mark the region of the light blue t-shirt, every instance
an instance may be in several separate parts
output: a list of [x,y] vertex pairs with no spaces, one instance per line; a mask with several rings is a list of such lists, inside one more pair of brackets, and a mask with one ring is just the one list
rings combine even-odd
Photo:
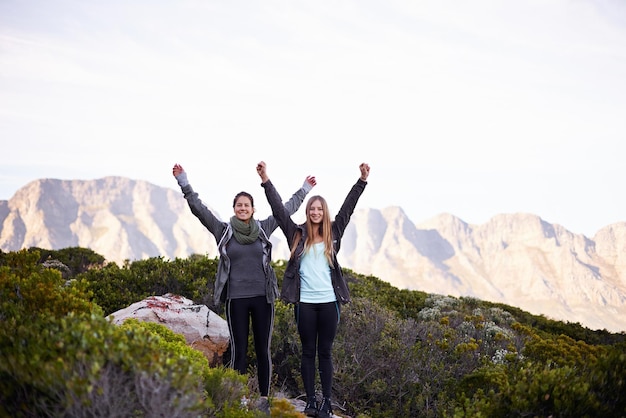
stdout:
[[332,285],[330,268],[324,253],[325,246],[323,242],[315,244],[302,256],[300,264],[301,288],[300,301],[307,303],[324,303],[336,301],[336,297]]

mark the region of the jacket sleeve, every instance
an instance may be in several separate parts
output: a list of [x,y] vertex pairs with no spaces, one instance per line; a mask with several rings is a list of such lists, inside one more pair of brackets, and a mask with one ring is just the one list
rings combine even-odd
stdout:
[[[290,216],[297,212],[311,188],[306,188],[303,186],[294,193],[289,200],[284,204],[284,208],[288,214]],[[274,215],[267,218],[263,223],[263,228],[268,236],[272,234],[278,226],[277,222]],[[282,205],[282,199],[281,202]]]
[[199,197],[198,193],[194,192],[190,184],[181,187],[185,199],[186,199],[191,211],[200,221],[214,236],[216,240],[220,238],[225,228],[226,224],[216,217],[204,204]]
[[[286,204],[282,205],[282,200],[278,192],[269,179],[268,181],[262,184],[262,186],[265,190],[266,197],[271,208],[273,216],[278,225],[284,233],[290,247],[291,245],[293,235],[297,227],[290,217],[295,211],[290,213],[290,212]],[[303,202],[305,193],[304,193],[298,207]],[[302,190],[301,188],[296,194]],[[292,199],[294,199],[295,193]]]
[[294,193],[291,197],[284,205],[285,208],[289,215],[290,216],[297,212],[297,211],[303,202],[306,196],[311,189],[305,189],[305,187],[302,187]]
[[367,183],[359,178],[355,184],[352,187],[335,218],[333,225],[334,231],[337,235],[335,238],[340,240],[349,222],[357,203],[367,184]]

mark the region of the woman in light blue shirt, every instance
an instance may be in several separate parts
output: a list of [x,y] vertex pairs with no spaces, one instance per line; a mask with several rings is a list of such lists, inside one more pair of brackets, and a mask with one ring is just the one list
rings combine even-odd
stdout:
[[[281,292],[281,300],[294,304],[294,312],[302,346],[301,370],[304,387],[307,397],[307,403],[304,411],[306,415],[327,418],[332,415],[331,401],[333,370],[331,352],[340,317],[340,304],[349,302],[350,298],[349,291],[337,260],[337,256],[343,235],[360,196],[365,188],[370,169],[368,164],[362,163],[359,167],[361,176],[352,187],[334,220],[332,221],[326,200],[320,196],[310,196],[306,206],[306,223],[299,225],[293,222],[289,214],[283,207],[281,198],[267,175],[265,162],[260,162],[256,167],[276,221],[283,232],[291,249],[291,255],[285,271]],[[322,386],[322,402],[318,405],[315,393],[315,371],[316,353],[318,358],[320,379]]]

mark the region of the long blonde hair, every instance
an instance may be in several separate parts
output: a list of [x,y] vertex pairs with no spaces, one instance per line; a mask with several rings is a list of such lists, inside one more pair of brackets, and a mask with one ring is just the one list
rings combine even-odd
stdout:
[[[312,232],[314,228],[318,227],[325,247],[324,252],[329,265],[332,269],[333,264],[334,246],[333,248],[332,225],[328,205],[325,199],[318,195],[310,197],[306,205],[306,218],[305,227],[308,232],[302,254],[306,253],[314,243],[314,235]],[[309,214],[311,206],[315,201],[319,201],[321,203],[323,214],[321,223],[317,227],[310,219]],[[294,255],[301,238],[300,230],[298,230],[291,249],[291,257],[293,258]]]

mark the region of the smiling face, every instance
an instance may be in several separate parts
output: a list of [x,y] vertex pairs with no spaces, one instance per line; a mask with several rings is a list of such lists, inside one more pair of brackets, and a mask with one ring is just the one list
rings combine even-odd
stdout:
[[324,214],[323,204],[320,199],[315,199],[310,202],[307,209],[308,210],[307,214],[311,222],[315,224],[318,224],[322,222]]
[[233,207],[234,211],[235,217],[241,221],[248,223],[252,217],[254,210],[252,199],[249,196],[240,194],[235,198]]

